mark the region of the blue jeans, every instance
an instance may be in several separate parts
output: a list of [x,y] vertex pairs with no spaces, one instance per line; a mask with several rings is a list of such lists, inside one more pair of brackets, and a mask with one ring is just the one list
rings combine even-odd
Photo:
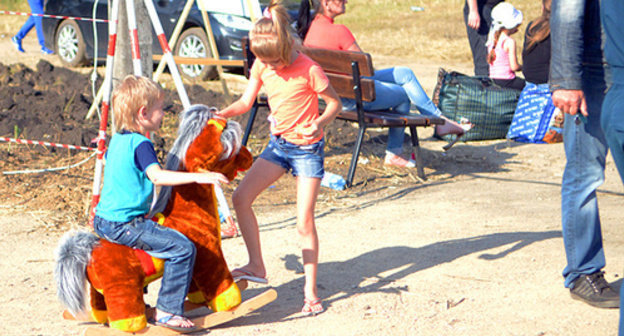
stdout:
[[[16,35],[15,37],[19,40],[23,39],[33,27],[36,27],[37,34],[39,43],[41,47],[45,47],[45,39],[42,26],[42,17],[38,16],[29,16],[27,20]],[[43,14],[43,0],[28,0],[29,5],[33,14]]]
[[[412,70],[406,67],[394,67],[375,71],[374,76],[368,78],[374,79],[376,98],[373,102],[364,102],[363,107],[365,111],[371,111],[391,109],[396,113],[406,115],[410,114],[410,103],[415,105],[421,114],[428,116],[441,117],[441,112],[435,105],[427,95],[418,81]],[[388,139],[387,150],[396,155],[401,155],[404,138],[404,127],[390,128],[388,132]],[[351,99],[342,99],[343,109],[355,109],[355,101]]]
[[590,274],[600,270],[605,266],[605,262],[596,190],[604,182],[605,161],[608,149],[605,137],[600,124],[602,104],[606,87],[604,69],[600,66],[586,66],[583,73],[582,86],[587,102],[589,116],[585,124],[580,117],[566,115],[563,133],[566,158],[566,164],[562,182],[561,198],[562,206],[562,229],[567,261],[567,265],[563,272],[565,287],[570,288],[572,282],[583,274]]
[[313,178],[322,178],[324,174],[324,139],[312,144],[306,145],[297,145],[289,142],[279,136],[275,136],[271,134],[269,143],[265,149],[260,155],[260,157],[283,168],[287,171],[292,170],[292,175],[297,176]]
[[196,253],[196,248],[190,240],[176,230],[165,227],[142,217],[138,217],[128,223],[111,221],[106,220],[96,215],[94,219],[94,230],[101,237],[112,242],[143,250],[152,256],[166,261],[157,303],[157,308],[162,311],[178,315],[182,315],[184,311],[184,301],[189,289]]
[[624,68],[618,67],[611,67],[612,71],[612,75],[614,79],[620,79],[620,82],[613,83],[610,87],[605,98],[602,109],[602,115],[601,122],[607,141],[621,178],[624,184],[624,110],[621,103],[624,102],[624,84],[621,79],[624,74]]

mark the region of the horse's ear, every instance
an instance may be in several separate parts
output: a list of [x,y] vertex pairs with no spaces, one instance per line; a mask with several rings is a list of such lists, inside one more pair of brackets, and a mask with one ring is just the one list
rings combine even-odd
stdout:
[[202,130],[200,134],[192,142],[188,149],[184,160],[187,171],[194,172],[198,171],[199,168],[210,170],[221,157],[223,149],[220,139],[223,127],[220,122],[211,122],[216,119],[211,119]]

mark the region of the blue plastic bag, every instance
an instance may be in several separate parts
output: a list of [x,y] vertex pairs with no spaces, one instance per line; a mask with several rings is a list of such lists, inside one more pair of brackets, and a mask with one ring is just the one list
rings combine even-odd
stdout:
[[527,82],[526,86],[521,93],[509,130],[507,134],[507,138],[516,141],[530,143],[554,143],[562,141],[562,126],[563,118],[558,118],[560,111],[553,105],[551,94],[547,84],[535,84]]

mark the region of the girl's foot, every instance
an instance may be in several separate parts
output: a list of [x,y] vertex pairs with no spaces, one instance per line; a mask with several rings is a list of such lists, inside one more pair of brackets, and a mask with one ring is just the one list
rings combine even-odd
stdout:
[[179,315],[169,314],[162,312],[157,312],[156,317],[156,325],[178,331],[184,332],[188,332],[196,330],[197,328],[192,321],[185,317]]
[[460,124],[452,120],[445,118],[447,117],[441,117],[445,120],[445,124],[436,126],[436,134],[439,136],[443,136],[451,134],[458,135],[463,135],[464,133],[472,128],[472,124]]
[[268,281],[265,276],[263,276],[259,274],[255,274],[250,271],[247,270],[242,268],[237,268],[231,271],[232,278],[233,277],[235,282],[238,282],[240,280],[245,280],[249,281],[263,284],[267,284],[269,282]]
[[321,313],[325,310],[322,304],[322,300],[319,298],[311,300],[307,299],[304,299],[304,305],[301,311],[301,313],[305,316],[313,316]]

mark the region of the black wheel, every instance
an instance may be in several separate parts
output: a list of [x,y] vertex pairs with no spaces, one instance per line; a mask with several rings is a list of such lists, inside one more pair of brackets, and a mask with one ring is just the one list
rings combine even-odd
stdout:
[[78,24],[74,20],[68,19],[70,20],[64,20],[58,27],[55,38],[55,51],[63,63],[69,66],[75,67],[86,63],[86,45]]
[[[198,27],[194,27],[184,31],[181,35],[175,47],[174,55],[183,57],[200,58],[211,58],[212,54],[209,45],[208,39],[204,30]],[[192,80],[206,80],[218,78],[218,72],[215,66],[210,66],[194,64],[179,64],[178,68],[182,76]]]

